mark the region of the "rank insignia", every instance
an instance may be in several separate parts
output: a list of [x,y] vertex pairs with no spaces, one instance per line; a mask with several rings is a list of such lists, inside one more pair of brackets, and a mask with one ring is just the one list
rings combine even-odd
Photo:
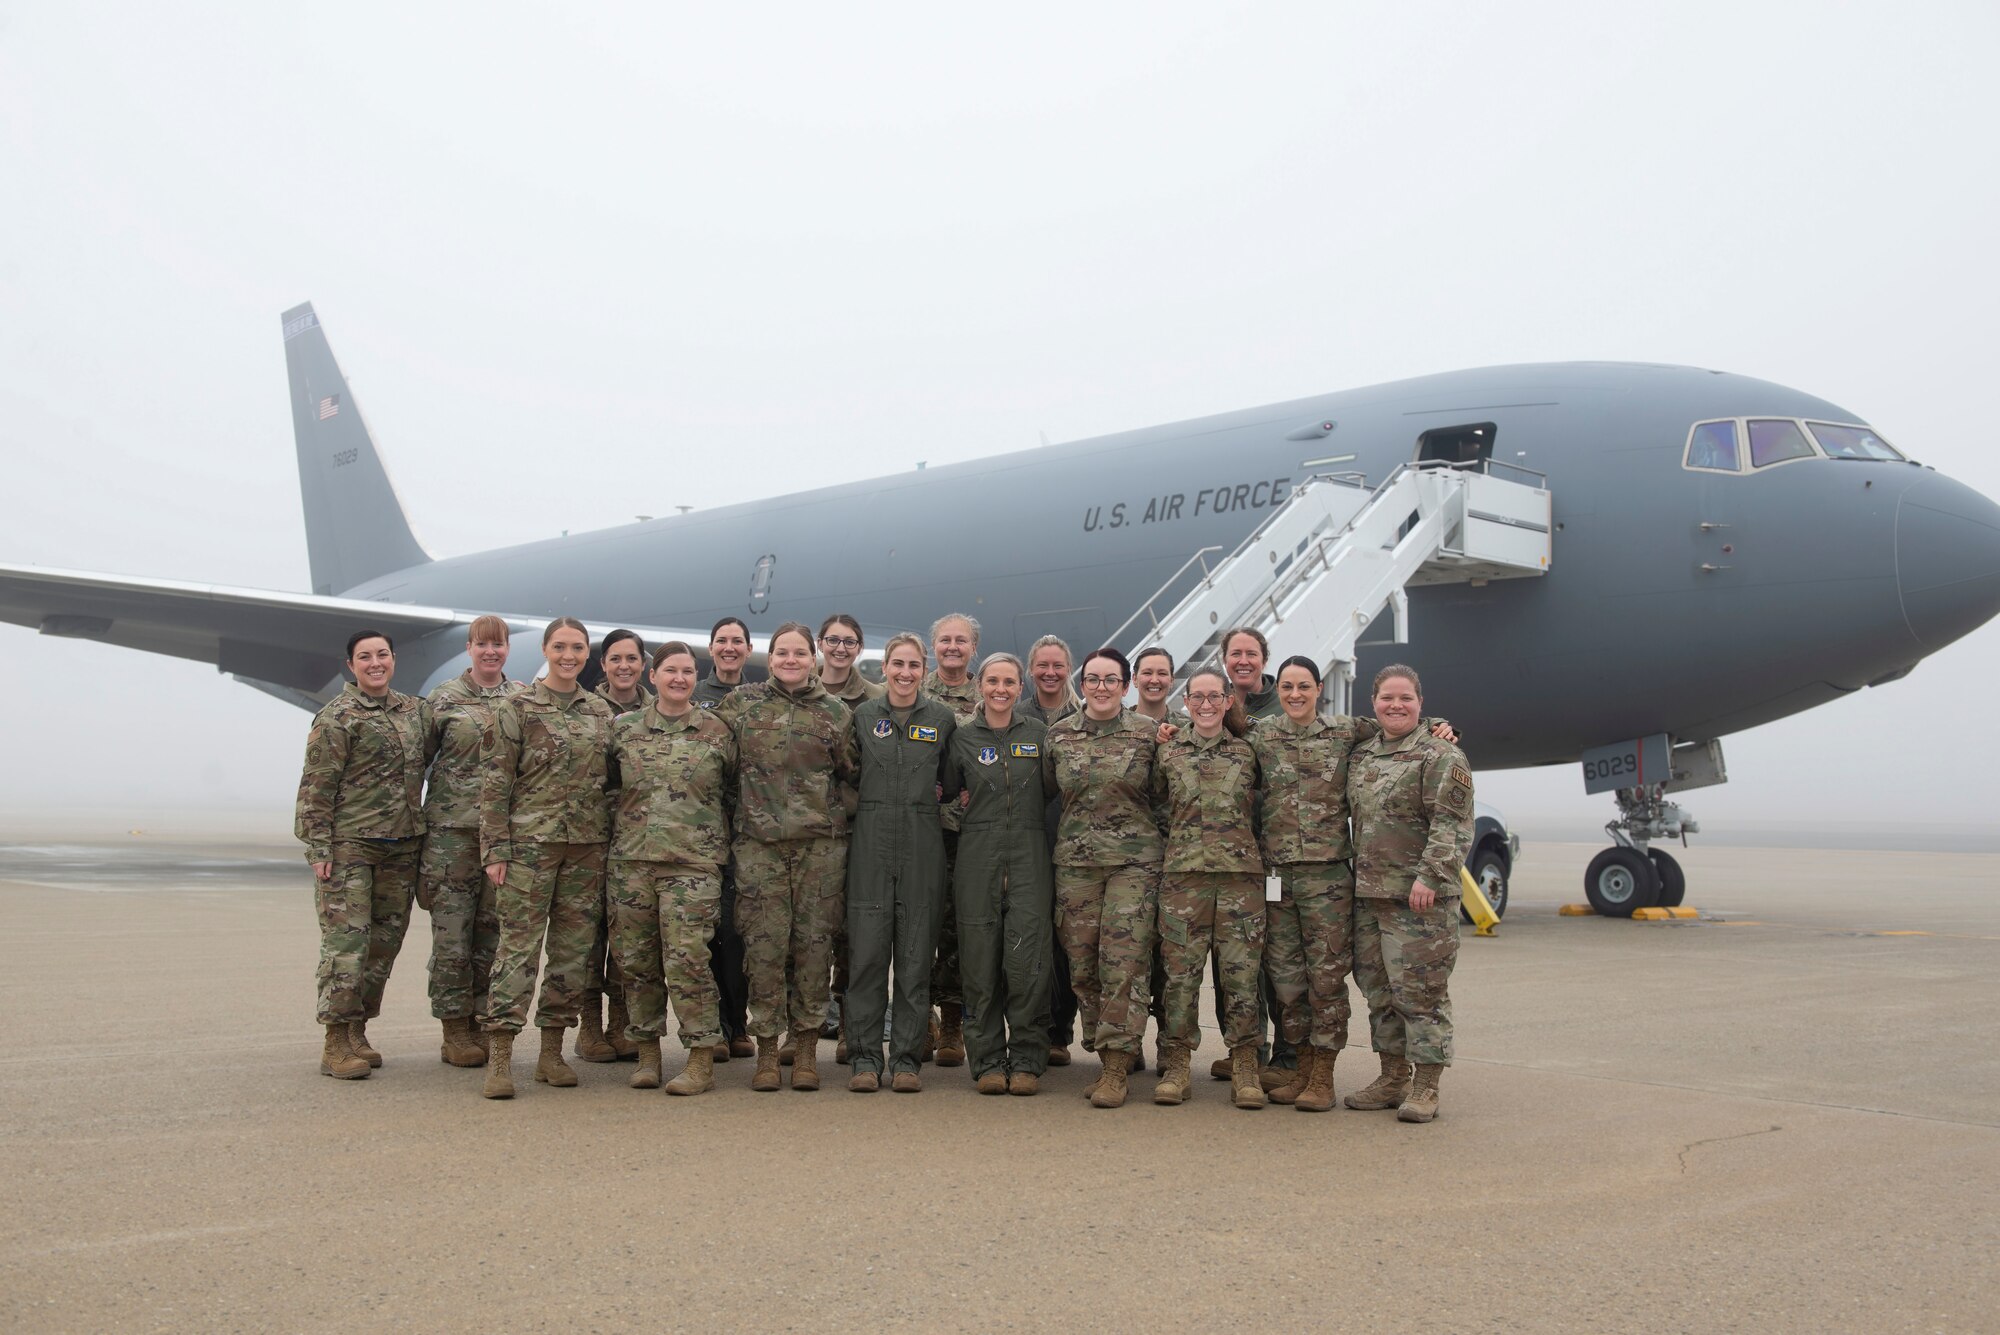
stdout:
[[978,763],[989,765],[996,763],[999,758],[997,748],[990,746],[985,746],[979,749],[977,756]]

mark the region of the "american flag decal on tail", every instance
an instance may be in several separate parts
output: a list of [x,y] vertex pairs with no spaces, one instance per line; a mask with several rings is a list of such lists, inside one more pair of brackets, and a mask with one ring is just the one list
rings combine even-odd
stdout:
[[324,421],[338,414],[340,407],[340,396],[336,394],[319,400],[318,409],[318,419]]

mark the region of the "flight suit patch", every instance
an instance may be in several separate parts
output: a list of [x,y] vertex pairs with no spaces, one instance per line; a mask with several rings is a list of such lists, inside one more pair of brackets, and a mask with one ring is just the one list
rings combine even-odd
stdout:
[[1015,743],[1010,745],[1009,755],[1015,758],[1034,758],[1040,755],[1039,745],[1035,743]]
[[990,746],[985,746],[979,749],[977,756],[978,763],[989,765],[996,763],[998,759],[998,753],[997,748]]
[[938,739],[937,729],[933,726],[917,725],[910,725],[908,733],[908,740],[927,743],[936,743]]
[[893,724],[887,718],[878,720],[873,729],[873,735],[879,738],[887,738],[891,736],[894,730]]

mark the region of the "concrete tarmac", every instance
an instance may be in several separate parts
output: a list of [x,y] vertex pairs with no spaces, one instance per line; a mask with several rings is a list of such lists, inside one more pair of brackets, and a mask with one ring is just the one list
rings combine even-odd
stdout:
[[[388,1061],[365,1082],[318,1075],[311,882],[295,845],[246,837],[181,843],[149,835],[34,846],[14,832],[0,855],[0,1328],[11,1330],[945,1330],[1325,1328],[1680,1331],[1993,1330],[1994,1257],[2000,1256],[2000,855],[1692,848],[1682,857],[1702,922],[1655,925],[1560,917],[1594,845],[1530,845],[1498,939],[1465,938],[1453,987],[1459,1048],[1434,1125],[1403,1126],[1391,1114],[1232,1110],[1223,1085],[1202,1079],[1187,1106],[1153,1107],[1147,1074],[1124,1110],[1094,1111],[1081,1096],[1096,1060],[1051,1072],[1037,1099],[977,1097],[964,1071],[927,1068],[924,1094],[750,1093],[751,1062],[718,1066],[719,1090],[691,1100],[628,1089],[629,1064],[577,1066],[576,1090],[522,1082],[512,1103],[479,1098],[480,1073],[441,1065],[424,992],[428,920],[418,913],[373,1037]],[[1374,1074],[1361,1023],[1336,1078],[1347,1093]]]

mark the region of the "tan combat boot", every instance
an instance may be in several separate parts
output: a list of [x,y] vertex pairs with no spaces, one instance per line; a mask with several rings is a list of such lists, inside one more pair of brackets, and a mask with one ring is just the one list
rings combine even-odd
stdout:
[[666,1084],[666,1092],[671,1095],[681,1096],[705,1093],[715,1088],[712,1070],[713,1060],[713,1049],[705,1046],[699,1046],[690,1050],[687,1062],[682,1072]]
[[1439,1107],[1439,1081],[1443,1068],[1442,1064],[1416,1064],[1410,1090],[1398,1109],[1399,1121],[1415,1123],[1428,1123],[1436,1117]]
[[628,1037],[629,1013],[622,992],[612,995],[609,1004],[609,1013],[605,1028],[605,1038],[611,1047],[617,1060],[634,1060],[639,1058],[642,1048]]
[[1383,1110],[1398,1107],[1409,1092],[1412,1070],[1410,1065],[1402,1056],[1386,1053],[1378,1053],[1382,1071],[1374,1082],[1346,1098],[1344,1102],[1347,1108],[1359,1110]]
[[1267,1088],[1266,1093],[1271,1103],[1285,1105],[1294,1104],[1299,1096],[1309,1084],[1317,1051],[1310,1047],[1301,1047],[1298,1053],[1298,1065],[1296,1071],[1283,1073],[1292,1078],[1282,1084]]
[[1212,1062],[1209,1071],[1211,1079],[1223,1081],[1233,1080],[1233,1060],[1231,1056],[1226,1054]]
[[564,1060],[562,1052],[564,1028],[541,1028],[541,1048],[535,1071],[535,1080],[556,1087],[574,1087],[578,1082],[575,1072]]
[[355,1052],[351,1045],[351,1027],[347,1022],[326,1025],[322,1059],[320,1067],[322,1074],[341,1079],[361,1079],[369,1076],[371,1068],[367,1060]]
[[1008,1082],[1008,1093],[1015,1096],[1033,1096],[1039,1093],[1039,1077],[1032,1073],[1023,1071],[1011,1072]]
[[1311,1065],[1311,1077],[1292,1103],[1296,1110],[1321,1113],[1334,1107],[1334,1088],[1333,1077],[1338,1048],[1316,1048],[1301,1049],[1301,1070],[1305,1069],[1309,1058]]
[[630,1088],[649,1090],[659,1088],[661,1083],[661,1044],[658,1036],[637,1041],[634,1045],[638,1066],[628,1081]]
[[1154,1103],[1162,1105],[1176,1105],[1184,1103],[1189,1094],[1191,1053],[1187,1047],[1178,1043],[1169,1043],[1163,1047],[1160,1076],[1154,1091]]
[[751,1084],[752,1091],[771,1092],[780,1089],[779,1058],[779,1038],[758,1038],[756,1064]]
[[1128,1089],[1128,1076],[1132,1055],[1123,1051],[1109,1050],[1102,1053],[1103,1072],[1093,1088],[1090,1101],[1095,1108],[1120,1108],[1126,1100]]
[[487,1061],[487,1052],[473,1037],[470,1018],[459,1017],[442,1020],[441,1062],[460,1067],[480,1067]]
[[942,1067],[955,1067],[963,1064],[966,1058],[966,1052],[962,1026],[963,1008],[961,1003],[945,1003],[940,1006],[940,1030],[935,1055],[936,1063]]
[[575,1053],[581,1060],[594,1063],[607,1063],[617,1060],[617,1052],[607,1040],[602,1021],[602,993],[586,993],[583,999]]
[[877,1092],[880,1087],[880,1077],[877,1072],[870,1070],[857,1070],[851,1074],[848,1087],[850,1092],[865,1093]]
[[916,1093],[922,1091],[922,1083],[918,1072],[901,1071],[894,1074],[891,1085],[893,1093]]
[[778,1051],[778,1059],[780,1066],[791,1067],[795,1059],[795,1036],[788,1032],[782,1037]]
[[1254,1110],[1266,1107],[1267,1097],[1260,1081],[1257,1047],[1254,1043],[1242,1045],[1231,1050],[1233,1099],[1234,1106],[1240,1109]]
[[367,1020],[363,1019],[351,1022],[348,1027],[349,1031],[349,1043],[354,1055],[366,1061],[371,1068],[380,1068],[383,1064],[382,1054],[371,1046],[367,1038],[366,1031]]
[[796,1091],[807,1092],[820,1090],[821,1081],[817,1066],[817,1047],[820,1040],[818,1028],[800,1031],[794,1035],[791,1087]]
[[688,1052],[688,1064],[680,1068],[680,1074],[666,1082],[666,1092],[671,1093],[707,1093],[716,1086],[716,1056],[714,1047],[689,1047]]
[[978,1078],[975,1088],[980,1095],[1005,1095],[1008,1090],[1007,1074],[1002,1070],[992,1070]]
[[482,1090],[483,1097],[490,1099],[511,1099],[516,1094],[511,1069],[511,1056],[515,1033],[502,1030],[489,1034],[487,1072]]

